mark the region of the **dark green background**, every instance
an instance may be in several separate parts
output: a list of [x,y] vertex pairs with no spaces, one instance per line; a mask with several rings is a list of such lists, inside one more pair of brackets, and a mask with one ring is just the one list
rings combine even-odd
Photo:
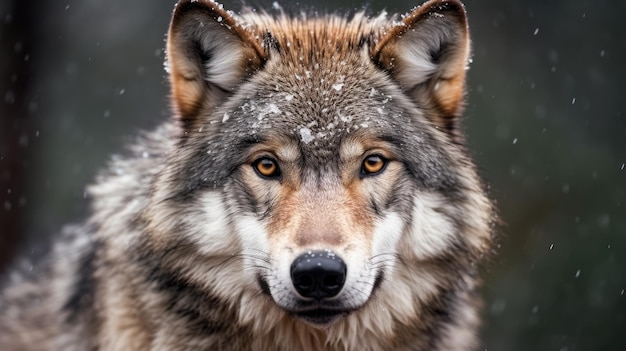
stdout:
[[[466,4],[472,32],[474,54],[469,77],[469,101],[464,125],[476,160],[500,209],[504,222],[498,255],[486,270],[484,350],[626,350],[626,119],[624,115],[626,99],[626,1],[525,1],[467,0]],[[0,99],[1,127],[0,172],[6,189],[0,188],[0,215],[7,227],[0,229],[6,256],[11,237],[8,222],[19,228],[19,243],[39,243],[65,223],[81,217],[86,211],[83,189],[112,154],[120,151],[139,129],[152,128],[168,117],[167,87],[163,65],[163,46],[173,2],[149,0],[85,0],[34,2],[3,1],[0,5]],[[288,8],[350,11],[362,7],[362,2],[339,0],[281,4]],[[419,3],[371,1],[368,7],[374,11],[405,12]],[[13,155],[20,161],[17,168],[6,164]],[[239,10],[240,2],[224,4],[227,9]]]

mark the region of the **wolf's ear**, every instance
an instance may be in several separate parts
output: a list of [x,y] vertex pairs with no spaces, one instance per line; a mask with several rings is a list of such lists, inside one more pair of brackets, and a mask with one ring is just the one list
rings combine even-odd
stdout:
[[258,42],[226,11],[217,3],[207,0],[181,0],[175,8],[169,30],[167,42],[167,63],[174,106],[179,118],[185,123],[191,122],[203,108],[210,108],[220,101],[224,96],[232,92],[240,82],[263,65],[264,59],[263,52]]
[[431,115],[436,125],[446,131],[455,139],[460,137],[458,124],[463,108],[465,89],[465,74],[470,52],[469,35],[464,7],[458,0],[430,0],[403,18],[401,24],[388,29],[373,48],[371,54],[376,63],[385,70],[389,71],[395,81],[412,97],[420,104],[428,108],[433,108],[438,112]]

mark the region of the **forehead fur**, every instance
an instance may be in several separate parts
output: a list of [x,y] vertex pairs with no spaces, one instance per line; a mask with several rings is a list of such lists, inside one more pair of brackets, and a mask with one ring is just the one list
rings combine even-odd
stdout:
[[[281,58],[307,66],[315,65],[320,59],[341,58],[352,53],[371,41],[384,32],[384,29],[390,25],[391,21],[383,14],[377,17],[369,18],[362,12],[357,13],[348,19],[334,15],[328,15],[312,17],[304,14],[298,17],[290,17],[284,14],[273,16],[266,13],[244,12],[241,16],[247,30],[254,32],[257,36],[266,38],[263,44],[266,50],[276,49],[270,55],[279,54]],[[271,38],[267,38],[267,33],[271,33]]]
[[[384,15],[369,19],[362,13],[357,13],[349,19],[332,15],[310,18],[304,15],[293,18],[285,15],[275,16],[248,12],[241,15],[245,28],[259,38],[265,37],[263,43],[267,56],[265,64],[227,105],[230,125],[224,129],[244,127],[263,139],[270,138],[274,135],[291,136],[305,152],[310,151],[309,157],[332,157],[338,150],[339,145],[347,134],[360,130],[360,134],[367,134],[368,127],[378,127],[373,133],[380,136],[394,119],[379,118],[384,114],[396,117],[402,114],[402,110],[412,106],[384,72],[376,67],[368,54],[377,36],[390,26],[390,20]],[[389,104],[393,95],[396,103]],[[216,118],[221,118],[221,110]],[[225,132],[229,135],[238,133]]]

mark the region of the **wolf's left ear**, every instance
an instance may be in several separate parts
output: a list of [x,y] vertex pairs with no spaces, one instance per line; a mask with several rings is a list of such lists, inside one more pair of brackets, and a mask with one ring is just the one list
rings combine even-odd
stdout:
[[192,122],[203,108],[211,108],[217,104],[250,74],[260,68],[264,60],[264,55],[259,43],[234,17],[217,3],[209,0],[181,0],[176,6],[169,29],[167,43],[167,65],[169,73],[175,112],[185,124]]
[[464,6],[458,0],[430,0],[403,18],[401,24],[388,29],[372,49],[371,56],[380,67],[390,72],[395,81],[422,106],[435,109],[436,113],[431,115],[436,125],[451,134],[452,138],[460,138],[459,129],[459,119],[463,109],[465,89],[465,77],[470,51],[469,34]]

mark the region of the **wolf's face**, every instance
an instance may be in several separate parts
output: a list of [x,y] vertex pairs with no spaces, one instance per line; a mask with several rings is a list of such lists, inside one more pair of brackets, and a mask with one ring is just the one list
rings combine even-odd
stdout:
[[[364,305],[387,276],[391,277],[398,255],[398,242],[404,233],[426,225],[443,241],[452,234],[452,225],[444,213],[437,213],[438,204],[417,204],[416,193],[435,193],[437,187],[451,192],[452,175],[446,174],[443,163],[426,123],[395,87],[385,84],[388,80],[361,50],[357,50],[340,62],[320,56],[315,62],[332,68],[325,72],[317,72],[315,68],[306,66],[286,71],[272,68],[268,61],[268,73],[261,72],[241,89],[245,91],[248,85],[255,90],[224,112],[229,119],[218,121],[223,134],[220,140],[242,138],[242,162],[233,164],[234,172],[225,186],[229,207],[239,211],[232,217],[240,240],[253,262],[259,287],[283,309],[313,324],[323,325]],[[426,219],[416,218],[415,206],[428,206],[435,216]]]
[[[300,148],[295,135],[280,143],[277,135],[273,143],[260,143],[251,150],[250,161],[240,169],[242,182],[233,187],[233,191],[245,193],[246,197],[232,198],[238,207],[247,208],[245,215],[234,217],[243,248],[257,250],[252,255],[260,288],[282,308],[315,324],[327,323],[337,316],[361,307],[369,298],[373,290],[381,281],[386,270],[395,260],[395,246],[404,226],[399,213],[391,208],[404,204],[393,202],[395,193],[402,188],[393,186],[402,175],[403,169],[395,158],[392,147],[381,140],[370,138],[350,138],[335,147],[336,158],[316,159],[314,152]],[[249,240],[250,231],[258,233],[256,241]]]
[[[258,268],[256,278],[262,291],[271,296],[280,307],[314,324],[325,324],[335,317],[359,308],[366,302],[392,266],[396,256],[396,245],[405,225],[401,216],[409,206],[410,199],[401,193],[412,190],[407,180],[408,175],[399,158],[399,150],[395,145],[380,136],[381,127],[367,126],[366,121],[374,124],[372,113],[366,109],[344,112],[351,123],[341,121],[339,110],[347,106],[336,105],[329,109],[326,122],[296,117],[299,110],[310,101],[302,96],[283,104],[267,102],[277,107],[274,113],[295,117],[291,122],[282,121],[280,126],[272,127],[271,116],[268,125],[257,133],[258,140],[248,149],[246,160],[236,171],[235,181],[227,185],[232,207],[240,209],[241,213],[233,217],[243,247],[252,251],[250,256]],[[363,96],[363,107],[373,103]],[[256,120],[255,115],[240,118]],[[231,123],[241,123],[238,117]],[[279,92],[278,99],[285,99]],[[295,99],[304,99],[299,104]]]
[[[178,4],[168,38],[168,55],[175,109],[184,128],[179,153],[170,157],[171,164],[164,176],[171,189],[162,197],[177,202],[177,211],[194,217],[176,222],[203,258],[235,256],[241,270],[219,282],[206,282],[216,294],[242,296],[244,291],[270,299],[282,310],[316,327],[324,327],[368,305],[374,298],[427,299],[437,288],[438,270],[409,272],[409,265],[427,265],[462,251],[461,264],[470,264],[470,252],[483,250],[486,238],[459,235],[466,230],[484,231],[488,218],[462,219],[465,205],[489,206],[480,188],[460,146],[458,126],[469,47],[464,11],[460,3],[435,1],[422,6],[396,24],[383,17],[368,19],[359,14],[349,21],[335,17],[316,19],[292,19],[250,15],[238,20],[212,3],[192,2]],[[189,275],[196,279],[203,274],[198,268]]]

